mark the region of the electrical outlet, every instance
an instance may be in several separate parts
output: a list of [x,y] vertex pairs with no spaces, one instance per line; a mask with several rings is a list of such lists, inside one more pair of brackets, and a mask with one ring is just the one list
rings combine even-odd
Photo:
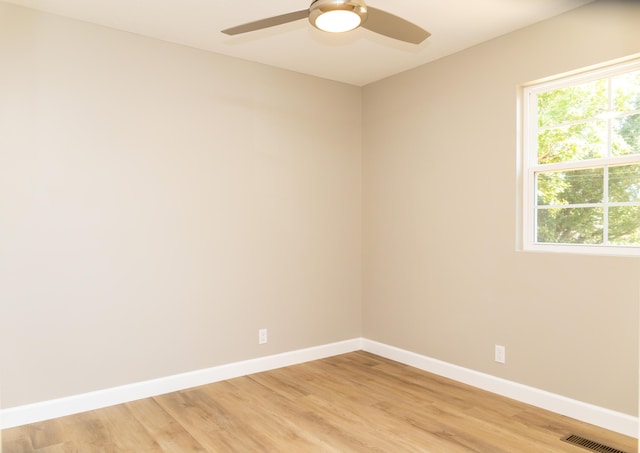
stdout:
[[502,363],[504,364],[506,360],[506,350],[505,346],[499,345],[495,345],[495,354],[494,356],[495,362]]
[[262,328],[264,329],[259,329],[258,338],[259,345],[260,344],[264,344],[268,342],[268,333],[266,328]]

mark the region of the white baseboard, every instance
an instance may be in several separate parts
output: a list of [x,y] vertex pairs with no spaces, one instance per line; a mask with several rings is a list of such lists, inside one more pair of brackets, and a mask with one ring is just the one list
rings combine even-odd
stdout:
[[320,359],[354,351],[362,350],[482,389],[633,437],[638,438],[638,418],[541,390],[455,365],[395,347],[362,338],[357,338],[340,342],[263,357],[117,387],[58,399],[0,410],[0,430],[101,408],[255,373]]
[[490,375],[455,365],[395,347],[369,340],[363,338],[363,350],[395,361],[494,393],[566,416],[632,437],[637,438],[638,434],[639,419],[635,417],[538,389]]
[[37,403],[0,410],[0,430],[97,409],[172,392],[255,373],[325,358],[362,349],[362,340],[358,338],[244,361],[243,361],[122,386]]

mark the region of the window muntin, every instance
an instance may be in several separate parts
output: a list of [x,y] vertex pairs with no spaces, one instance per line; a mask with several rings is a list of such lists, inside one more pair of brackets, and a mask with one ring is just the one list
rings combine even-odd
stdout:
[[640,255],[640,60],[525,88],[523,181],[524,249]]

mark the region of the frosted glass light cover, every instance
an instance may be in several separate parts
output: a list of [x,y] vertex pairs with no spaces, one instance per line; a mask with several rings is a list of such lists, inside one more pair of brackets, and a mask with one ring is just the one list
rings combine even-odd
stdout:
[[336,33],[349,31],[358,27],[361,23],[361,19],[359,15],[352,11],[342,10],[335,10],[333,11],[329,11],[322,14],[316,19],[316,26],[320,29],[324,31]]

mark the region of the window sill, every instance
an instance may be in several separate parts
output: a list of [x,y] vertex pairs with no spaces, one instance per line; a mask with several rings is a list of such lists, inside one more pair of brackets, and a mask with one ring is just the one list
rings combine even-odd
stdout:
[[530,244],[521,248],[520,251],[525,252],[544,253],[569,254],[599,256],[633,257],[640,258],[640,247],[616,246],[609,246],[561,244]]

